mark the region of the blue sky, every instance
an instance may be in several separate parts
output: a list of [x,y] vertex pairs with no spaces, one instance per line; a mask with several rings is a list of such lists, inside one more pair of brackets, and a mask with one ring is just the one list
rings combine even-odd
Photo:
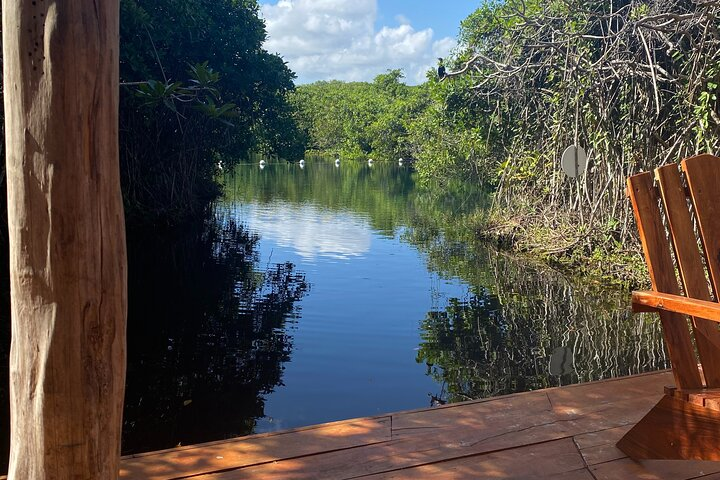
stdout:
[[398,15],[405,16],[417,29],[432,28],[438,38],[447,37],[457,37],[460,23],[480,5],[480,1],[469,0],[378,0],[378,19],[375,25],[392,24]]
[[436,57],[445,57],[456,45],[456,39],[460,22],[476,9],[481,1],[455,0],[326,0],[274,0],[261,3],[261,14],[265,20],[269,37],[265,45],[270,52],[280,54],[297,74],[299,84],[321,80],[368,81],[389,69],[399,68],[403,70],[408,84],[417,84],[425,81],[425,72],[436,65]]

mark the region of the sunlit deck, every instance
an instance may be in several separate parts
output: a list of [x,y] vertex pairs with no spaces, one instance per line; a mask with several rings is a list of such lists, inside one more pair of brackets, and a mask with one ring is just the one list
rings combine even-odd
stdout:
[[121,475],[123,479],[168,479],[193,478],[207,480],[254,479],[353,479],[357,478],[390,479],[492,479],[496,478],[539,479],[720,479],[720,462],[652,461],[637,463],[627,458],[614,446],[616,441],[660,399],[664,386],[673,384],[671,373],[659,372],[619,379],[531,392],[434,408],[345,421],[131,456],[123,459]]

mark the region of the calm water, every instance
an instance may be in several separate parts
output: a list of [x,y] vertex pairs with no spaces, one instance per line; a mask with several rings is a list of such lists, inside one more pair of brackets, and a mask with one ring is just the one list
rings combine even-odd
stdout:
[[573,284],[562,276],[465,240],[457,219],[482,205],[486,197],[473,186],[450,185],[437,192],[417,188],[411,170],[394,165],[343,162],[339,167],[319,160],[308,162],[304,169],[289,164],[243,165],[225,179],[225,196],[202,223],[173,232],[129,231],[129,357],[123,451],[131,453],[341,419],[636,373],[667,366],[657,324],[641,317],[630,317],[626,295]]

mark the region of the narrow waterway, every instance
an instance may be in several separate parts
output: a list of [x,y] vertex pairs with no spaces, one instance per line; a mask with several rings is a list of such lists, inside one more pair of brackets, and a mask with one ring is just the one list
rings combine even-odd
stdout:
[[[411,168],[387,163],[332,162],[317,159],[303,165],[279,163],[240,165],[224,178],[225,194],[201,222],[173,231],[129,231],[129,352],[123,447],[126,454],[317,423],[663,369],[667,364],[657,323],[629,312],[627,295],[593,287],[471,241],[459,224],[461,217],[483,208],[487,195],[474,185],[451,185],[439,190],[419,188]],[[7,405],[6,386],[0,392]]]
[[462,216],[483,207],[487,196],[476,187],[465,185],[444,188],[442,192],[417,188],[411,168],[387,163],[334,163],[318,160],[299,166],[284,163],[240,166],[226,180],[226,195],[215,211],[220,224],[240,225],[259,240],[255,249],[258,267],[268,268],[276,264],[290,265],[305,281],[307,289],[293,307],[286,330],[291,343],[290,359],[283,363],[281,382],[264,399],[263,416],[256,418],[255,432],[306,425],[315,423],[630,374],[666,367],[658,325],[630,316],[626,294],[575,285],[557,273],[532,266],[484,246],[463,241],[457,225]]

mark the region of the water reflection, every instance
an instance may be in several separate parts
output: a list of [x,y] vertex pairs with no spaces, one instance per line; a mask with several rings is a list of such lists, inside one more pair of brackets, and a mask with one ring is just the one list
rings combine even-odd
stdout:
[[[331,161],[318,161],[309,161],[303,171],[293,165],[282,163],[270,163],[264,171],[240,166],[225,178],[225,203],[240,203],[273,204],[281,202],[299,209],[318,207],[325,212],[331,211],[340,214],[350,213],[364,217],[376,232],[392,238],[414,213],[415,184],[410,170],[391,164],[379,163],[371,168],[365,163],[346,161],[337,169]],[[445,206],[438,203],[438,208]]]
[[[387,412],[648,371],[667,367],[658,324],[629,315],[627,295],[589,288],[584,280],[576,282],[474,243],[462,220],[467,215],[481,214],[488,197],[478,186],[459,183],[424,189],[416,188],[412,172],[393,163],[343,162],[337,169],[332,161],[308,161],[305,169],[270,162],[262,171],[256,163],[240,167],[226,179],[226,196],[210,219],[176,232],[129,232],[129,358],[123,448],[128,453],[220,439],[257,431]],[[0,359],[7,365],[7,321],[0,328]],[[0,448],[7,452],[7,414],[0,419]],[[0,312],[8,312],[7,282],[0,282]],[[265,249],[244,222],[264,234]],[[0,400],[7,410],[7,388],[0,387]],[[0,370],[0,383],[7,385],[7,368]],[[312,275],[312,296],[303,272]],[[6,279],[8,265],[0,265]]]
[[299,256],[309,260],[322,256],[338,259],[343,259],[364,254],[370,249],[371,237],[368,232],[366,219],[350,212],[322,210],[312,204],[299,205],[278,201],[271,208],[255,203],[248,204],[240,207],[243,220],[263,232],[263,236],[285,247],[292,247]]
[[[410,291],[409,284],[404,284],[403,295],[415,295],[414,303],[420,306],[428,296],[433,304],[424,317],[414,319],[420,327],[416,362],[427,365],[427,375],[437,382],[438,388],[428,398],[431,404],[490,396],[657,370],[668,366],[658,324],[630,314],[627,294],[588,286],[585,280],[571,280],[553,271],[533,266],[526,260],[507,256],[473,240],[475,233],[464,227],[464,217],[483,214],[489,197],[476,185],[459,182],[436,188],[416,188],[411,171],[388,163],[378,163],[372,167],[358,162],[343,162],[341,168],[332,168],[332,162],[311,161],[303,172],[279,164],[263,171],[239,169],[228,182],[228,201],[262,206],[293,205],[280,215],[286,222],[313,223],[302,215],[337,216],[334,221],[340,223],[348,210],[368,218],[373,229],[390,237],[401,231],[404,243],[417,249],[424,255],[429,277],[437,275],[446,280],[464,285],[464,294],[450,295],[437,291]],[[396,285],[400,282],[391,276],[387,268],[379,273],[366,273],[367,278]],[[378,303],[395,304],[398,298],[376,298]],[[314,233],[322,244],[323,228]]]
[[427,250],[432,266],[445,275],[459,275],[473,282],[466,299],[453,298],[442,308],[430,312],[421,323],[422,340],[416,361],[428,365],[427,373],[445,386],[447,400],[454,402],[634,374],[668,367],[658,322],[646,321],[630,313],[626,294],[574,284],[557,272],[525,264],[485,247],[464,248],[456,244],[450,249],[442,242],[421,242],[420,247]]
[[282,383],[283,362],[288,361],[292,348],[291,328],[296,304],[308,290],[305,280],[288,262],[258,269],[256,251],[257,239],[231,220],[221,215],[209,220],[201,227],[159,235],[155,232],[132,232],[129,236],[129,286],[128,369],[124,419],[123,452],[130,453],[220,439],[252,432],[256,419],[263,416],[265,396]]

